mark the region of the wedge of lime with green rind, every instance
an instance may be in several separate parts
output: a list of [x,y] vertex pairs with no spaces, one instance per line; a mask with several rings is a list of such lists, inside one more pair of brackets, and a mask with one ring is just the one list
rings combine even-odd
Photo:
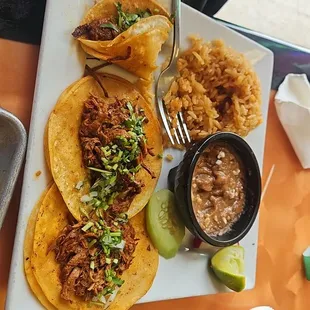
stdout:
[[219,279],[222,283],[232,290],[238,292],[242,291],[245,287],[246,283],[246,278],[243,273],[244,273],[244,248],[241,246],[230,246],[220,250],[212,257],[211,262],[211,266],[215,274]]
[[152,241],[153,245],[157,248],[160,255],[167,259],[174,257],[178,251],[185,234],[185,227],[178,214],[175,203],[174,194],[167,189],[163,189],[153,194],[146,207],[146,224],[148,233]]

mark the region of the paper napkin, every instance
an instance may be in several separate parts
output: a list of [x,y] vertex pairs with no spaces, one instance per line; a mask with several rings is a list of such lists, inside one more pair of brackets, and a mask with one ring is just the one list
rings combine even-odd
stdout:
[[304,169],[310,168],[310,85],[305,74],[288,74],[280,86],[275,98],[275,103],[278,116],[283,127],[290,141],[301,164]]

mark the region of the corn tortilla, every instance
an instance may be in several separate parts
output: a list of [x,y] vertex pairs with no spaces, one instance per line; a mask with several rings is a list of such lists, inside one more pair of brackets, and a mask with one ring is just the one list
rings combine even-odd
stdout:
[[[53,306],[60,310],[74,309],[85,310],[89,309],[89,305],[76,296],[71,296],[72,302],[64,301],[60,296],[62,286],[59,278],[60,270],[60,266],[55,259],[55,253],[52,251],[48,252],[48,248],[55,240],[61,231],[68,223],[67,219],[69,212],[58,190],[56,185],[53,185],[48,192],[43,201],[40,207],[37,218],[31,260],[32,269],[36,279],[46,297]],[[111,310],[127,310],[148,291],[152,284],[157,271],[159,258],[157,251],[152,245],[147,235],[145,227],[145,215],[143,211],[130,220],[130,222],[136,231],[136,238],[139,240],[134,254],[134,258],[132,263],[128,270],[123,273],[122,278],[125,282],[118,292],[117,296],[109,308]],[[91,309],[104,309],[100,306],[92,305]]]
[[34,275],[31,264],[31,257],[33,248],[34,234],[37,217],[39,210],[46,195],[50,187],[48,187],[43,193],[32,211],[30,216],[28,220],[25,239],[24,244],[24,269],[27,280],[30,287],[32,291],[44,307],[48,310],[57,310],[48,300],[44,294]]
[[[82,159],[82,152],[79,140],[79,129],[84,103],[89,98],[90,94],[100,97],[104,96],[103,91],[98,84],[92,77],[88,76],[78,81],[61,96],[49,118],[48,129],[48,149],[50,160],[51,171],[55,182],[68,208],[74,217],[79,220],[81,215],[80,210],[85,207],[81,200],[82,196],[89,193],[90,186],[88,169],[84,167]],[[151,170],[154,174],[156,178],[152,178],[143,168],[136,175],[136,181],[141,181],[144,185],[141,193],[136,196],[130,206],[128,213],[129,218],[140,212],[147,203],[155,188],[160,174],[162,161],[157,155],[162,153],[163,149],[160,125],[154,111],[132,84],[125,80],[115,76],[104,74],[97,74],[109,94],[111,100],[115,100],[114,97],[121,99],[126,99],[134,105],[137,104],[142,108],[149,122],[143,126],[148,142],[148,147],[153,149],[155,156],[147,156],[144,162]],[[85,181],[83,187],[79,190],[75,189],[76,184],[81,181]]]
[[[81,43],[81,45],[85,52],[93,56],[106,61],[117,56],[123,56],[127,55],[127,48],[131,47],[131,53],[129,59],[112,61],[127,70],[142,78],[149,80],[153,71],[156,69],[156,61],[162,45],[168,38],[172,25],[169,20],[169,16],[166,10],[156,2],[151,0],[147,1],[143,0],[129,1],[131,0],[122,0],[122,9],[126,12],[135,12],[138,10],[144,10],[149,9],[154,15],[142,19],[117,36],[114,40],[98,41],[89,40],[82,36],[78,39]],[[81,25],[100,19],[109,19],[117,16],[117,11],[114,0],[105,0],[99,2],[88,11],[82,21]]]

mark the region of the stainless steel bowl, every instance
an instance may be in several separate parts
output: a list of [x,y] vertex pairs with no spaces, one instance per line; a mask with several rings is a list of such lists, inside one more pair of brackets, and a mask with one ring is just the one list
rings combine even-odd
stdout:
[[0,108],[0,230],[9,205],[20,169],[21,169],[26,147],[27,137],[25,129],[20,120],[10,113],[5,110]]

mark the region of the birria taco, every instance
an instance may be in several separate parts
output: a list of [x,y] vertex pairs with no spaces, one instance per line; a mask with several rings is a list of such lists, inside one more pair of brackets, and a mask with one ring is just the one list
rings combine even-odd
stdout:
[[102,219],[84,217],[79,223],[71,216],[55,184],[47,191],[47,193],[34,210],[28,224],[25,245],[25,268],[27,279],[37,297],[47,309],[97,309],[124,310],[129,308],[148,291],[151,286],[158,267],[158,254],[152,245],[145,231],[144,216],[144,210],[128,221],[121,217],[113,217],[111,213],[107,212],[107,216]]
[[111,0],[103,0],[98,3],[87,12],[80,25],[76,28],[72,34],[75,38],[79,40],[85,52],[98,58],[113,63],[115,63],[138,76],[143,78],[149,80],[153,71],[156,69],[156,60],[163,44],[167,39],[172,26],[168,14],[159,4],[152,0],[137,0],[133,1],[129,0],[123,0],[119,1]]
[[61,96],[50,116],[47,129],[47,133],[49,165],[55,182],[69,210],[76,219],[80,220],[82,215],[95,211],[98,217],[108,210],[114,213],[126,213],[130,219],[141,210],[147,203],[157,183],[161,169],[162,139],[160,126],[155,113],[150,105],[134,87],[127,81],[118,77],[110,75],[96,74],[95,78],[88,76],[83,78],[69,87]]

